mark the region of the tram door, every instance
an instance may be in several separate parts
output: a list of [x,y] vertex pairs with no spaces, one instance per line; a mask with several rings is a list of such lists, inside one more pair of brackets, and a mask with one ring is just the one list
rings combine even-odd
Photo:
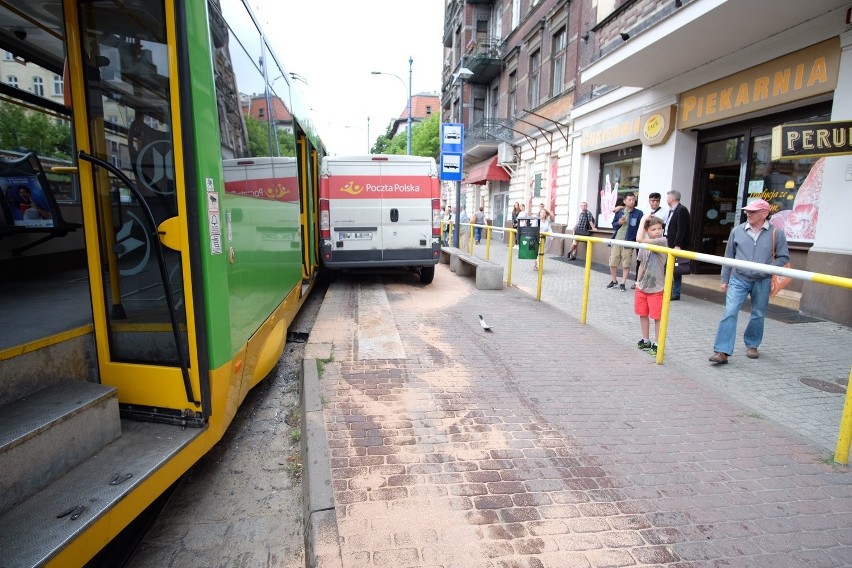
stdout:
[[[164,0],[134,1],[69,0],[68,38],[78,38],[80,44],[67,46],[72,90],[81,190],[86,223],[87,250],[101,382],[119,387],[119,400],[141,414],[154,414],[167,421],[201,411],[194,338],[186,245],[181,244],[186,234],[186,207],[178,146],[179,106],[172,96],[177,93],[175,72],[171,67],[175,29],[170,29]],[[158,252],[158,240],[166,245]]]

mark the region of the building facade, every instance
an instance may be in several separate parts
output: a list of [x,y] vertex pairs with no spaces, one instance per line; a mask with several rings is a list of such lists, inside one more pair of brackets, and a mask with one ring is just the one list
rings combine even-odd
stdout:
[[[565,223],[569,215],[568,193],[571,153],[570,125],[566,121],[574,102],[577,74],[581,3],[562,0],[498,0],[478,2],[450,0],[446,3],[444,38],[445,56],[442,89],[443,122],[461,122],[465,128],[465,178],[462,184],[463,200],[469,210],[484,207],[488,219],[497,227],[506,226],[514,202],[522,203],[530,214],[541,203],[556,214],[557,222]],[[463,81],[458,78],[461,70],[472,73]],[[450,200],[455,186],[447,186],[446,195]]]
[[[848,145],[852,130],[831,126],[852,116],[852,33],[850,5],[842,0],[613,0],[525,3],[506,0],[491,8],[506,18],[526,9],[545,35],[553,30],[547,15],[567,11],[567,44],[575,56],[576,72],[568,93],[518,116],[517,104],[534,88],[528,75],[536,66],[523,67],[523,54],[536,45],[536,32],[527,28],[519,45],[510,45],[511,34],[504,35],[495,48],[500,55],[499,80],[488,87],[504,105],[495,107],[495,119],[508,120],[515,157],[506,187],[510,202],[527,199],[540,174],[560,222],[574,224],[580,201],[587,201],[601,228],[610,227],[612,208],[620,194],[637,192],[641,209],[650,193],[678,189],[692,215],[692,250],[721,256],[731,228],[742,220],[742,207],[758,196],[771,202],[774,228],[785,231],[793,253],[793,268],[844,276],[852,275],[852,231],[846,230],[843,212],[850,202],[852,158],[836,149]],[[796,298],[803,313],[852,325],[852,293],[843,289],[795,280],[784,293]],[[799,145],[795,158],[773,152],[773,128],[789,124]],[[447,87],[443,101],[446,120],[454,117],[455,98]],[[466,110],[477,112],[477,87],[473,85],[463,100]],[[478,156],[476,141],[465,141],[466,170]],[[477,4],[466,3],[472,17],[464,30],[478,30]],[[518,117],[535,124],[541,134],[518,127]],[[445,30],[445,45],[450,63],[455,54],[446,41],[456,32]],[[719,272],[717,265],[698,264],[699,272]],[[545,118],[540,123],[530,120],[529,111]],[[566,137],[551,149],[545,132],[556,142]],[[542,144],[549,154],[542,164]]]

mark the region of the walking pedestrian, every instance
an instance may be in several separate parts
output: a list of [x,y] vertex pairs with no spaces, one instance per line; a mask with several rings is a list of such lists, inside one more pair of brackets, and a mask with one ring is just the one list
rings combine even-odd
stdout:
[[[471,221],[474,225],[484,225],[486,221],[484,211],[484,207],[480,206],[478,210],[474,214]],[[480,244],[481,237],[483,228],[480,226],[474,226],[474,238],[475,244]]]
[[[744,342],[746,346],[746,357],[756,360],[759,356],[758,348],[763,338],[765,312],[769,301],[771,282],[771,275],[758,270],[723,266],[721,274],[721,288],[726,294],[725,310],[719,324],[714,344],[714,354],[708,359],[715,364],[726,364],[733,353],[739,311],[747,296],[751,298],[751,312],[749,321],[744,333]],[[783,231],[772,228],[768,220],[770,213],[770,204],[762,199],[756,199],[743,208],[748,220],[733,229],[730,235],[724,257],[781,267],[790,260],[786,238]]]

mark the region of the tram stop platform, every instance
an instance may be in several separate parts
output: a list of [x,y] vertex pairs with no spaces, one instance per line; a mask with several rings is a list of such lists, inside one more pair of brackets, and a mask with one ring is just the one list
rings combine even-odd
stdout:
[[[342,275],[329,287],[305,352],[305,514],[308,564],[314,566],[470,567],[737,566],[848,566],[852,557],[852,471],[833,460],[852,356],[852,330],[838,324],[785,314],[768,320],[759,360],[747,359],[741,339],[748,313],[741,313],[736,351],[726,366],[708,362],[722,306],[689,287],[671,307],[664,365],[635,346],[640,334],[631,294],[605,288],[610,276],[593,270],[587,324],[580,324],[583,265],[545,258],[541,301],[536,301],[533,261],[513,259],[512,288],[483,290],[439,264],[433,284],[425,286],[409,275]],[[492,244],[491,261],[505,263],[507,247]]]

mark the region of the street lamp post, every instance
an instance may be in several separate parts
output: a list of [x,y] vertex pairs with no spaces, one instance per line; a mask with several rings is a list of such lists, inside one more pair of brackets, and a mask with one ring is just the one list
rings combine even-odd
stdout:
[[[460,86],[459,109],[459,114],[458,121],[463,125],[464,81],[473,76],[473,72],[462,66],[455,76],[454,82],[458,82]],[[459,235],[460,216],[461,204],[461,181],[456,181],[455,220],[453,230],[453,242],[455,247],[460,248]],[[463,156],[463,147],[462,154]]]
[[[413,59],[410,55],[408,62],[409,62],[409,79],[407,91],[408,93],[407,116],[407,154],[411,156],[412,124],[412,90],[412,71]],[[378,71],[372,71],[371,74],[376,75],[388,75],[396,77],[402,84],[405,89],[405,82],[397,74]]]
[[409,60],[409,73],[408,96],[407,129],[407,154],[411,156],[412,150],[412,89],[412,69],[413,59],[410,55]]

